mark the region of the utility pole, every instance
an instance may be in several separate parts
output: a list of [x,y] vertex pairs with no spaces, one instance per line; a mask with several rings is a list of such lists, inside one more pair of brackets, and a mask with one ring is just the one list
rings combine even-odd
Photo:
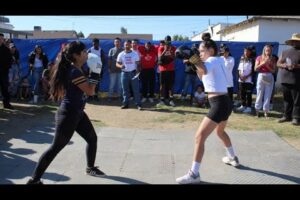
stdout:
[[228,19],[228,15],[227,18],[227,27],[229,24]]

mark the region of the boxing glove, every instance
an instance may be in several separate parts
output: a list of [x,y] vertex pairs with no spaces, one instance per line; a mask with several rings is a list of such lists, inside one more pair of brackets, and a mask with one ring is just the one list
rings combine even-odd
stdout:
[[97,84],[99,82],[100,78],[101,71],[102,69],[102,65],[100,57],[99,58],[96,54],[90,53],[88,55],[87,64],[90,70],[89,81],[90,83]]

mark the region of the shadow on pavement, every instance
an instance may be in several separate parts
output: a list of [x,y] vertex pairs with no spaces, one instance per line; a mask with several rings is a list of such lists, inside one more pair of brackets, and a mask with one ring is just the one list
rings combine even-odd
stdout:
[[300,177],[297,177],[289,175],[279,173],[265,170],[253,168],[242,165],[238,166],[240,167],[236,167],[241,170],[245,170],[252,171],[260,173],[271,176],[287,180],[295,183],[300,184]]

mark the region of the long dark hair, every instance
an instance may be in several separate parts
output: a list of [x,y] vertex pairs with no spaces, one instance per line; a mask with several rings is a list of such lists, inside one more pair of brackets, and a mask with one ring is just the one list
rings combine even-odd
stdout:
[[72,65],[73,62],[75,62],[73,55],[74,54],[80,55],[83,50],[87,48],[86,47],[82,42],[78,41],[74,41],[69,44],[65,46],[61,53],[58,56],[58,61],[56,62],[54,72],[50,82],[50,91],[51,97],[49,97],[55,101],[60,101],[64,96],[65,90],[67,86],[68,82],[67,76],[68,70]]

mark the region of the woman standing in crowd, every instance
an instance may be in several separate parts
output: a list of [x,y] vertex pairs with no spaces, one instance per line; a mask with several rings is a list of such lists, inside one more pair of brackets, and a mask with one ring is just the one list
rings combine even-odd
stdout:
[[270,105],[270,101],[274,84],[274,79],[273,74],[275,71],[276,60],[272,56],[272,46],[270,45],[265,45],[263,49],[263,51],[262,55],[257,57],[255,65],[255,71],[258,71],[258,75],[256,87],[257,91],[256,102],[255,101],[256,116],[259,117],[259,110],[263,107],[264,115],[267,119],[268,113],[270,109],[269,107]]
[[48,68],[48,58],[44,52],[43,51],[41,46],[40,45],[36,45],[34,51],[30,53],[29,58],[29,67],[32,72],[34,80],[34,86],[33,91],[34,89],[34,94],[32,103],[36,104],[38,101],[38,96],[40,92],[40,83],[42,76],[43,70]]

